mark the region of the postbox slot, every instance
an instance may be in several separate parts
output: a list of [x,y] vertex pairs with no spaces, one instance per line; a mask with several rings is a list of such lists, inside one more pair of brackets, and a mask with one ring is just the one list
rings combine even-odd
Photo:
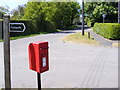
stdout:
[[50,48],[48,47],[42,47],[39,49],[44,50]]
[[47,54],[42,54],[42,57],[45,57],[46,55]]

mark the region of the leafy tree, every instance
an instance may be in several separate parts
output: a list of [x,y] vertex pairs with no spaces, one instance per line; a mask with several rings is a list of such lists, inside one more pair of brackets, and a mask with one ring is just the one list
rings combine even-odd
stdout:
[[57,9],[53,18],[53,20],[55,23],[57,28],[61,28],[62,27],[66,28],[72,25],[73,25],[73,21],[77,16],[78,18],[79,14],[78,9],[80,9],[80,5],[76,2],[56,2],[56,7]]
[[118,3],[116,2],[112,3],[114,2],[86,2],[85,5],[85,21],[88,23],[102,22],[103,20],[102,15],[103,13],[106,14],[105,22],[117,22],[118,12],[117,13],[118,9],[117,6],[118,8]]
[[33,33],[46,32],[47,31],[48,32],[56,30],[55,29],[55,27],[53,23],[48,20],[48,18],[46,18],[47,14],[47,10],[48,11],[46,7],[47,6],[45,2],[28,2],[28,4],[26,6],[25,10],[25,14],[23,18],[24,19],[32,19],[32,23],[33,27],[32,25],[33,29]]
[[17,9],[15,9],[12,11],[11,12],[13,16],[12,15],[12,19],[21,19],[24,15],[24,11],[25,5],[19,5]]
[[7,13],[9,13],[9,7],[7,6],[0,6],[0,11],[2,14]]
[[[28,2],[28,4],[26,6],[25,10],[25,14],[23,18],[28,19],[32,19],[34,22],[34,26],[40,30],[40,31],[44,31],[50,28],[46,28],[46,25],[49,27],[53,26],[51,27],[62,28],[62,27],[66,28],[72,25],[74,18],[78,16],[79,15],[78,10],[80,7],[78,3],[74,2]],[[48,23],[49,25],[47,25]]]

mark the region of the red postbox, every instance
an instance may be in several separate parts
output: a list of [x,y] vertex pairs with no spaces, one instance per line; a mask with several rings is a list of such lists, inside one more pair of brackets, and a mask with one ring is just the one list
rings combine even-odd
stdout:
[[30,69],[35,71],[39,73],[45,72],[45,71],[49,70],[49,62],[48,58],[49,60],[48,55],[48,42],[37,41],[39,42],[30,43],[28,48],[29,56],[29,65]]

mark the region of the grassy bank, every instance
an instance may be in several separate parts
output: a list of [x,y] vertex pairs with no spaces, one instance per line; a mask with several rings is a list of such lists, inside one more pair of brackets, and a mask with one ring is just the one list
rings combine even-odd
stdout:
[[95,41],[93,37],[91,35],[89,40],[88,36],[88,32],[85,32],[85,35],[82,35],[80,31],[79,33],[72,34],[65,37],[62,39],[65,41],[76,43],[88,44],[93,45],[99,45],[99,42]]
[[[10,40],[17,40],[18,39],[30,37],[39,35],[51,33],[49,32],[41,32],[43,33],[34,34],[22,36],[10,37]],[[58,29],[57,28],[56,32],[62,31]],[[1,42],[4,40],[0,39],[0,43]]]
[[[47,32],[42,32],[44,33],[34,34],[23,36],[11,37],[10,36],[10,40],[17,40],[18,39],[30,37],[38,35],[47,34]],[[4,40],[0,39],[0,43],[1,42]]]

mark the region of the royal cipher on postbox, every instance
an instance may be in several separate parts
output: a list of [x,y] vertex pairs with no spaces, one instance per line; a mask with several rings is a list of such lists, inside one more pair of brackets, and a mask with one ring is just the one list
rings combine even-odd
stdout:
[[35,71],[39,73],[42,73],[49,70],[49,64],[48,49],[48,42],[38,41],[39,42],[30,43],[28,47],[29,61],[29,67],[30,69]]

